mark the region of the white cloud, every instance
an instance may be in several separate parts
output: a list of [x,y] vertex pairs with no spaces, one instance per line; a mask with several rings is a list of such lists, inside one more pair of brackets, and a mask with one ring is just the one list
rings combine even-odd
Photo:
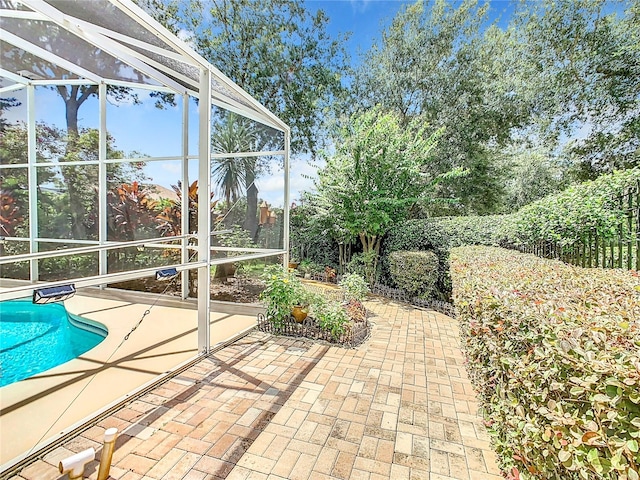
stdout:
[[184,42],[190,47],[195,49],[196,47],[194,40],[195,35],[191,31],[183,29],[180,29],[177,34],[177,37]]
[[350,0],[350,2],[352,9],[354,13],[359,13],[359,14],[363,13],[367,10],[371,0]]

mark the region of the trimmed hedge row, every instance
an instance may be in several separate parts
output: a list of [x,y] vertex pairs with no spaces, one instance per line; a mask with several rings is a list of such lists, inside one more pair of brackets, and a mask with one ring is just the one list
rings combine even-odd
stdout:
[[613,238],[620,234],[620,228],[623,228],[625,238],[633,234],[626,228],[627,214],[627,203],[621,198],[629,188],[640,184],[640,167],[600,176],[595,180],[572,186],[557,194],[549,196],[523,207],[515,214],[512,221],[500,233],[513,244],[524,246],[531,245],[537,242],[556,242],[562,245],[569,245],[579,241],[591,233],[596,233],[602,238]]
[[506,226],[511,224],[514,220],[513,214],[506,214],[504,215],[470,216],[450,217],[437,217],[427,220],[434,224],[442,233],[448,237],[448,242],[451,247],[470,245],[502,246],[506,240],[504,233]]
[[[449,238],[432,220],[408,220],[393,227],[387,234],[382,242],[380,263],[381,271],[381,278],[384,282],[393,281],[390,269],[390,256],[393,252],[402,251],[433,251],[438,258],[438,276],[433,297],[447,301],[450,292],[449,266],[448,262]],[[390,285],[400,287],[395,282]]]
[[470,375],[480,394],[489,431],[493,436],[502,467],[512,478],[533,479],[621,479],[638,480],[640,467],[640,279],[636,272],[584,269],[499,248],[487,247],[460,247],[451,251],[451,271],[454,301],[461,326]]
[[438,276],[439,261],[437,255],[432,251],[397,251],[391,253],[389,257],[389,265],[390,273],[394,282],[411,296],[423,298],[429,298],[432,294],[434,290]]

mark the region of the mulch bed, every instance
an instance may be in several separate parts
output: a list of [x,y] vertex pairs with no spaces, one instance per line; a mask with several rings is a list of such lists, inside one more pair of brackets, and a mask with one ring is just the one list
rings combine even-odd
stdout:
[[[251,277],[231,277],[225,282],[212,280],[211,287],[211,300],[232,302],[239,303],[259,303],[259,295],[265,287],[263,282],[260,279]],[[155,278],[148,277],[138,279],[125,282],[110,284],[109,287],[127,290],[155,293],[164,293],[173,296],[181,296],[181,282],[178,280],[173,282],[167,290],[168,282],[156,281]]]

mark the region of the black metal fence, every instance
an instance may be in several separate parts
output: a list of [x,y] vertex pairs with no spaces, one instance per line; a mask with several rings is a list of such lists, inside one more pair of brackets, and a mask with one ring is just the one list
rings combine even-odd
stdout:
[[371,293],[385,297],[392,300],[408,303],[412,305],[437,311],[453,318],[455,318],[455,309],[452,303],[433,299],[424,299],[412,296],[403,290],[394,288],[376,283],[371,289]]

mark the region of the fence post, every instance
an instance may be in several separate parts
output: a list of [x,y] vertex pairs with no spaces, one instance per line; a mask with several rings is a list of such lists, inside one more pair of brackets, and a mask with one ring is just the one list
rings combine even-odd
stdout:
[[636,258],[635,267],[636,270],[640,270],[640,213],[640,181],[637,181],[635,189],[635,226],[636,246],[636,250],[635,254]]
[[627,269],[630,270],[632,269],[633,241],[633,200],[632,193],[633,189],[629,188],[627,191],[627,217],[628,235],[626,243],[627,243]]
[[615,262],[615,258],[614,249],[615,241],[616,240],[612,239],[610,241],[610,268],[614,268],[616,267]]
[[[621,219],[619,227],[618,251],[618,257],[617,268],[623,268],[623,247],[624,225],[624,219]],[[624,194],[620,196],[620,210],[624,212]]]

